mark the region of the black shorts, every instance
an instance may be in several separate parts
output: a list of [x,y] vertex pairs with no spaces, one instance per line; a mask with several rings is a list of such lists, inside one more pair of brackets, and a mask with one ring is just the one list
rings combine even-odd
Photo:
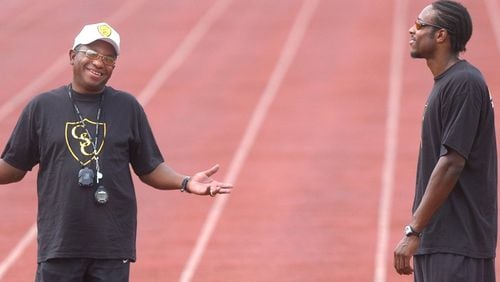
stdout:
[[480,259],[467,257],[453,254],[438,253],[436,254],[420,255],[414,256],[414,274],[415,282],[433,282],[437,281],[442,282],[495,282],[495,259]]
[[40,282],[95,282],[125,282],[129,281],[130,263],[128,260],[114,259],[97,259],[75,258],[59,258],[55,259],[51,259],[45,262],[38,263],[35,282]]

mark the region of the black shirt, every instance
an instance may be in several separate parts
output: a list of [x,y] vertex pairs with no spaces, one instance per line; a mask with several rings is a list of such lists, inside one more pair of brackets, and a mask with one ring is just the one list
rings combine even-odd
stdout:
[[[81,113],[91,138],[83,128],[68,95],[69,87],[64,86],[35,97],[24,109],[2,155],[5,161],[16,168],[27,171],[39,164],[38,181],[38,261],[44,261],[51,258],[71,257],[136,259],[135,245],[136,241],[137,209],[135,193],[130,170],[130,164],[137,175],[147,174],[156,168],[163,160],[142,107],[132,95],[107,87],[102,94],[84,95],[72,92],[73,99]],[[95,187],[80,187],[78,183],[78,171],[85,165],[95,170],[95,158],[92,146],[88,141],[93,139],[97,122],[97,111],[102,100],[102,105],[97,146],[99,164],[104,178],[99,182],[105,186],[109,194],[109,201],[104,205],[97,204],[94,198]]]
[[416,190],[413,211],[415,211],[422,199],[432,172],[440,157],[447,154],[449,149],[453,149],[466,159],[466,163],[456,185],[444,203],[437,211],[424,231],[417,254],[444,253],[453,253],[478,258],[493,258],[495,254],[497,235],[497,156],[493,104],[486,84],[480,72],[466,61],[460,61],[436,78],[434,86],[428,98],[424,113],[421,137],[421,145],[418,164]]

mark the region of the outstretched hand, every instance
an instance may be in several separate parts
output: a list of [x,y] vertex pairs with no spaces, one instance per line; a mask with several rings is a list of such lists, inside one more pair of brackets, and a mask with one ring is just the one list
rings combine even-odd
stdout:
[[209,195],[213,197],[217,194],[229,194],[233,186],[232,184],[219,182],[211,178],[212,175],[216,173],[219,169],[219,165],[216,165],[211,168],[207,170],[194,174],[191,178],[187,185],[187,190],[192,193],[200,195]]

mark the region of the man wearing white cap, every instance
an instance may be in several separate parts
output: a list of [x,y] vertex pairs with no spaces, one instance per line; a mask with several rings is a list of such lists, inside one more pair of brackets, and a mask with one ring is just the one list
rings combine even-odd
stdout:
[[212,180],[211,176],[218,170],[218,166],[196,173],[191,177],[177,173],[165,164],[143,109],[134,96],[106,85],[113,72],[117,58],[120,53],[120,35],[107,23],[85,25],[76,38],[68,56],[74,72],[71,83],[36,96],[25,107],[1,156],[0,163],[0,185],[20,181],[35,165],[39,164],[38,181],[38,266],[35,281],[129,281],[129,262],[136,260],[136,248],[137,207],[130,166],[143,182],[158,189],[175,190],[201,195],[229,194],[233,185]]

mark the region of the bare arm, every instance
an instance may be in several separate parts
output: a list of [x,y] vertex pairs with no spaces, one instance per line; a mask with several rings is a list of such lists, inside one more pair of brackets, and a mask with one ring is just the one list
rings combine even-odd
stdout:
[[[424,195],[420,204],[414,213],[412,222],[410,224],[417,232],[421,232],[426,226],[434,214],[444,202],[456,184],[465,165],[465,159],[455,151],[450,149],[448,154],[440,158],[432,173]],[[413,270],[410,264],[410,259],[415,253],[420,243],[420,238],[416,236],[404,237],[398,244],[394,252],[394,267],[399,274],[412,274]]]
[[172,169],[164,163],[159,164],[151,173],[145,175],[139,176],[142,182],[157,189],[164,190],[170,190],[179,189],[182,181],[185,176],[177,173]]
[[[200,195],[208,195],[215,196],[215,194],[229,194],[233,186],[227,183],[222,183],[211,178],[211,176],[217,172],[220,166],[216,165],[205,171],[199,172],[193,175],[187,184],[187,190],[188,192]],[[145,175],[139,176],[143,182],[155,188],[163,190],[175,190],[180,189],[183,180],[186,176],[176,172],[164,163],[162,163],[150,173]]]
[[465,159],[455,151],[450,149],[448,154],[440,158],[431,176],[425,193],[420,204],[413,215],[413,220],[410,225],[417,231],[422,231],[428,223],[434,214],[443,203],[453,189],[465,165]]
[[0,159],[0,184],[6,184],[21,181],[27,172],[14,167],[9,164],[2,159]]

